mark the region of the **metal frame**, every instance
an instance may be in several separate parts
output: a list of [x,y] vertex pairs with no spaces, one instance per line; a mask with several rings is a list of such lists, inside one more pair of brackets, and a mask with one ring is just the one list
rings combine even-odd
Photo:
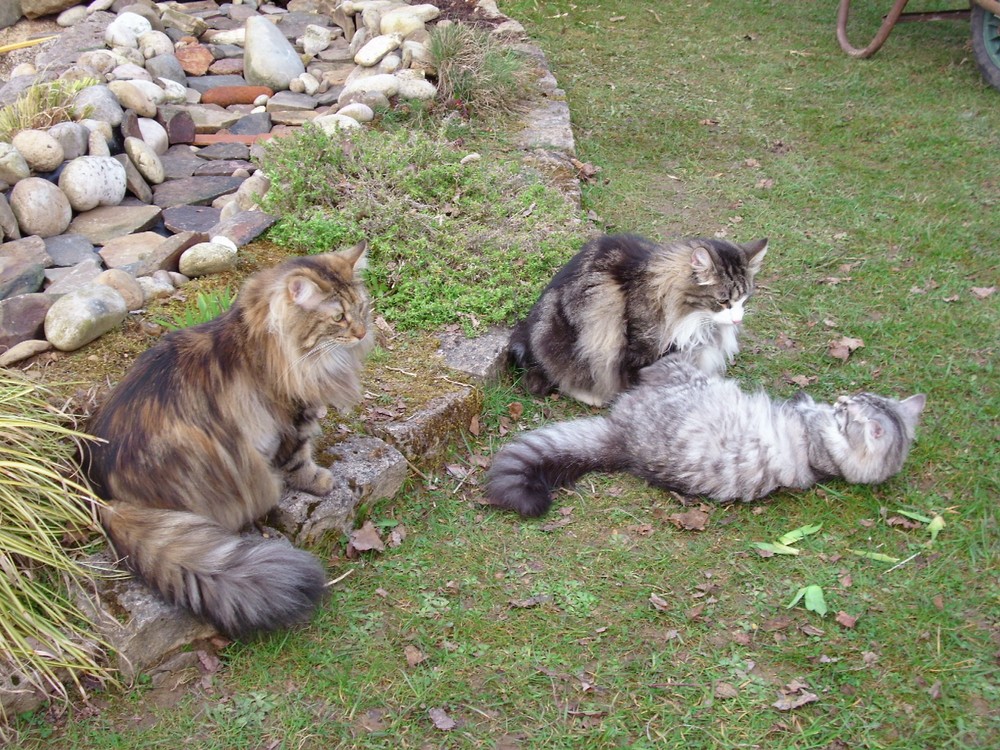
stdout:
[[931,12],[903,13],[908,0],[896,0],[889,12],[883,19],[882,25],[870,43],[864,48],[854,47],[849,41],[846,30],[850,9],[851,0],[840,0],[837,19],[837,36],[838,42],[843,51],[852,57],[865,59],[873,56],[881,47],[898,21],[923,21],[959,18],[968,18],[973,3],[1000,17],[1000,0],[970,0],[970,10],[950,10]]

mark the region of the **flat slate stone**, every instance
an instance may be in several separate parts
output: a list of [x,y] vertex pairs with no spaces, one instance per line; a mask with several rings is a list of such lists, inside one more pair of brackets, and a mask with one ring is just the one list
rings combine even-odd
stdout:
[[193,89],[203,94],[210,89],[222,86],[235,86],[244,87],[249,85],[242,75],[229,74],[231,75],[215,75],[193,76],[188,79],[188,86]]
[[312,96],[302,93],[297,93],[289,91],[280,91],[270,98],[266,106],[267,111],[273,114],[276,111],[290,110],[307,111],[315,109],[317,105],[317,100]]
[[184,205],[205,205],[210,203],[216,198],[236,191],[245,178],[229,177],[190,177],[182,179],[168,181],[154,187],[154,204],[162,208]]
[[80,214],[73,219],[67,232],[82,235],[95,245],[102,245],[111,239],[136,232],[147,230],[156,224],[162,212],[159,206],[123,206],[102,206]]
[[256,238],[277,221],[277,217],[261,211],[243,211],[214,226],[208,233],[212,237],[222,235],[233,241],[238,247],[242,247]]
[[238,143],[216,143],[200,149],[197,154],[199,158],[207,160],[232,160],[234,159],[245,160],[249,158],[249,145]]
[[52,260],[55,267],[72,267],[85,260],[95,257],[96,250],[93,244],[84,236],[73,234],[63,234],[44,239],[45,248]]
[[167,181],[191,177],[196,169],[206,162],[187,146],[179,146],[168,150],[168,152],[160,157]]
[[251,170],[255,167],[250,161],[243,159],[226,159],[222,160],[210,161],[199,167],[194,171],[193,176],[232,176],[234,172],[240,169]]
[[175,233],[184,231],[207,232],[219,222],[221,215],[221,210],[208,206],[193,206],[185,205],[168,208],[163,211],[163,221],[167,229]]
[[259,113],[253,113],[242,117],[228,128],[230,133],[240,135],[253,135],[271,132],[272,122],[270,115],[266,112]]

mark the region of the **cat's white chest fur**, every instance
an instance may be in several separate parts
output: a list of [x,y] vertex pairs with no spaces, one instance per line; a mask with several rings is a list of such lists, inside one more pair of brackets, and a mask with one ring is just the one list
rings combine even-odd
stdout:
[[[683,317],[670,332],[661,349],[666,351],[673,347],[683,351],[696,350],[696,363],[703,372],[722,374],[739,349],[737,325],[731,322],[733,309],[727,309],[715,315],[701,311],[693,312]],[[718,319],[724,312],[730,318],[730,322]],[[742,305],[740,305],[740,319],[742,319]]]

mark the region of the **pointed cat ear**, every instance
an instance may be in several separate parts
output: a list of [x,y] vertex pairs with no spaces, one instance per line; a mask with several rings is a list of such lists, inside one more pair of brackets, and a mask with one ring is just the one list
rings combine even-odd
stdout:
[[691,265],[698,285],[704,286],[713,284],[717,280],[714,263],[708,249],[702,246],[697,246],[692,250],[691,257]]
[[363,240],[351,248],[337,253],[350,263],[355,271],[360,271],[367,268],[367,241]]
[[926,404],[926,398],[925,394],[916,394],[900,402],[900,407],[903,414],[906,419],[915,425]]
[[750,272],[756,274],[760,269],[767,251],[768,243],[768,238],[763,238],[741,245],[747,257]]
[[296,305],[308,310],[315,310],[323,300],[324,296],[320,289],[312,280],[300,275],[294,275],[289,278],[287,282],[287,288],[291,301]]

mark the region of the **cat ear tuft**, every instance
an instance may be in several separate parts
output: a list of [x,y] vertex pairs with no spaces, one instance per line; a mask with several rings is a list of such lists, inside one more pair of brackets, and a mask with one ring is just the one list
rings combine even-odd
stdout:
[[926,398],[925,394],[915,394],[900,402],[900,406],[905,417],[915,425],[926,404]]
[[692,250],[691,257],[691,265],[698,284],[702,286],[713,284],[716,280],[715,267],[708,249],[702,246],[697,246]]
[[345,258],[352,266],[355,271],[360,271],[367,268],[367,240],[362,240],[353,247],[349,249],[341,251],[338,254]]
[[747,258],[750,271],[755,274],[760,271],[765,255],[766,255],[769,242],[768,238],[763,238],[744,244],[741,246],[745,253]]
[[305,309],[311,310],[316,309],[324,297],[319,287],[311,280],[303,276],[296,275],[289,278],[287,282],[287,287],[290,299],[296,305]]
[[866,428],[871,437],[876,440],[882,438],[885,433],[884,426],[876,419],[870,419],[865,425]]

